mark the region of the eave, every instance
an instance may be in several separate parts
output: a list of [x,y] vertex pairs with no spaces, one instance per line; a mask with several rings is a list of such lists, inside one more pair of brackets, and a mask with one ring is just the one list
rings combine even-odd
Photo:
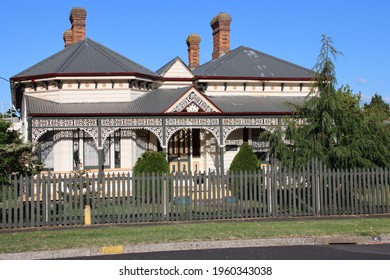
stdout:
[[102,117],[100,118],[109,117],[163,117],[170,117],[174,116],[185,117],[206,117],[210,116],[214,117],[235,116],[285,116],[298,115],[294,112],[220,112],[200,112],[199,113],[193,112],[190,113],[186,112],[175,112],[173,113],[130,113],[132,114],[124,113],[85,113],[69,114],[63,113],[59,114],[55,113],[29,113],[27,117]]
[[203,82],[209,80],[214,81],[218,80],[225,81],[233,80],[234,81],[293,81],[297,82],[302,81],[314,81],[314,78],[306,77],[255,77],[235,76],[197,76],[193,79],[194,81]]
[[97,72],[95,73],[92,72],[88,73],[51,73],[31,76],[27,76],[10,78],[11,82],[21,82],[25,81],[34,82],[37,80],[58,79],[64,78],[67,79],[72,79],[72,78],[76,79],[80,77],[90,78],[95,77],[107,77],[111,78],[116,76],[119,77],[134,77],[152,80],[163,80],[159,77],[135,72],[121,72],[107,73]]

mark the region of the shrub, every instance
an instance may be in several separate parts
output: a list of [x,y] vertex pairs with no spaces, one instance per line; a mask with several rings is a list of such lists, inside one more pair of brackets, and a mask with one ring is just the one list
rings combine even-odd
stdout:
[[[138,159],[134,167],[134,176],[136,176],[136,180],[133,186],[133,194],[137,197],[138,193],[140,195],[139,199],[141,200],[143,195],[145,202],[151,202],[153,197],[153,193],[152,189],[153,183],[152,178],[151,180],[152,173],[161,175],[165,173],[169,173],[169,164],[166,159],[165,153],[161,152],[147,151]],[[157,192],[160,192],[160,199],[162,195],[162,189],[156,189],[154,193],[155,193],[156,202],[158,197]],[[143,182],[141,177],[145,173],[145,181]],[[160,187],[163,187],[163,182],[164,181],[160,180]],[[159,186],[157,180],[155,180],[155,186]],[[149,186],[149,195],[147,193],[146,191]],[[147,196],[149,196],[149,201],[147,201]]]
[[158,152],[148,151],[144,153],[143,153],[140,158],[138,158],[133,170],[135,175],[141,175],[142,173],[149,174],[153,173],[157,174],[161,174],[167,172],[169,172],[169,165],[163,152]]
[[[252,149],[246,141],[240,147],[239,151],[234,158],[231,164],[229,169],[229,173],[236,174],[230,182],[229,186],[231,191],[234,196],[240,198],[238,199],[243,199],[245,196],[244,193],[249,191],[250,186],[249,181],[247,186],[241,186],[241,182],[239,174],[243,172],[253,173],[258,171],[260,166],[259,161],[257,157],[254,153]],[[252,184],[252,193],[255,186],[256,188],[256,184]],[[240,197],[243,195],[244,197]]]
[[258,171],[259,169],[259,162],[257,158],[256,154],[254,154],[253,150],[246,141],[240,147],[239,151],[234,158],[230,166],[229,171],[230,172],[237,172],[237,173],[241,171],[243,172],[247,171],[249,172]]

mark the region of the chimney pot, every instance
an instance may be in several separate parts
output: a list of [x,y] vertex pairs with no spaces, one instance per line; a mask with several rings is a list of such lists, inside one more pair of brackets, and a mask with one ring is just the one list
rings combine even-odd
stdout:
[[210,25],[213,31],[213,49],[212,60],[218,58],[224,54],[230,52],[230,25],[232,20],[230,15],[222,12],[217,15],[211,20]]
[[188,48],[188,58],[189,68],[192,69],[199,67],[200,63],[200,43],[201,39],[199,35],[196,34],[192,34],[187,37],[186,41]]

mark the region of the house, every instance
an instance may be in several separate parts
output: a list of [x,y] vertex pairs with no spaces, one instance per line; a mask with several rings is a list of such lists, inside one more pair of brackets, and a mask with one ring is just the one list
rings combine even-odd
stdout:
[[230,32],[231,16],[225,13],[218,14],[211,21],[213,41],[213,52],[210,61],[200,64],[200,37],[195,34],[189,35],[186,41],[188,48],[188,65],[177,56],[156,71],[152,71],[103,45],[85,36],[86,11],[82,8],[73,8],[70,13],[72,28],[64,33],[65,48],[27,69],[11,77],[12,100],[15,107],[21,111],[24,138],[39,144],[39,155],[47,170],[66,172],[77,169],[99,169],[131,170],[142,153],[147,150],[164,151],[167,155],[172,171],[197,171],[210,170],[226,171],[243,141],[248,141],[260,158],[266,157],[267,144],[258,138],[262,130],[271,130],[282,123],[284,117],[292,113],[286,103],[302,104],[310,92],[314,74],[311,70],[244,46],[230,50]]

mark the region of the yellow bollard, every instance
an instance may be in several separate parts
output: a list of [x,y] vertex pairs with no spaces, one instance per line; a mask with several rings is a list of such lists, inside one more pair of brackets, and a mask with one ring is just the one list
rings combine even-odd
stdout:
[[90,205],[86,205],[84,211],[84,224],[87,225],[91,225],[91,209]]

